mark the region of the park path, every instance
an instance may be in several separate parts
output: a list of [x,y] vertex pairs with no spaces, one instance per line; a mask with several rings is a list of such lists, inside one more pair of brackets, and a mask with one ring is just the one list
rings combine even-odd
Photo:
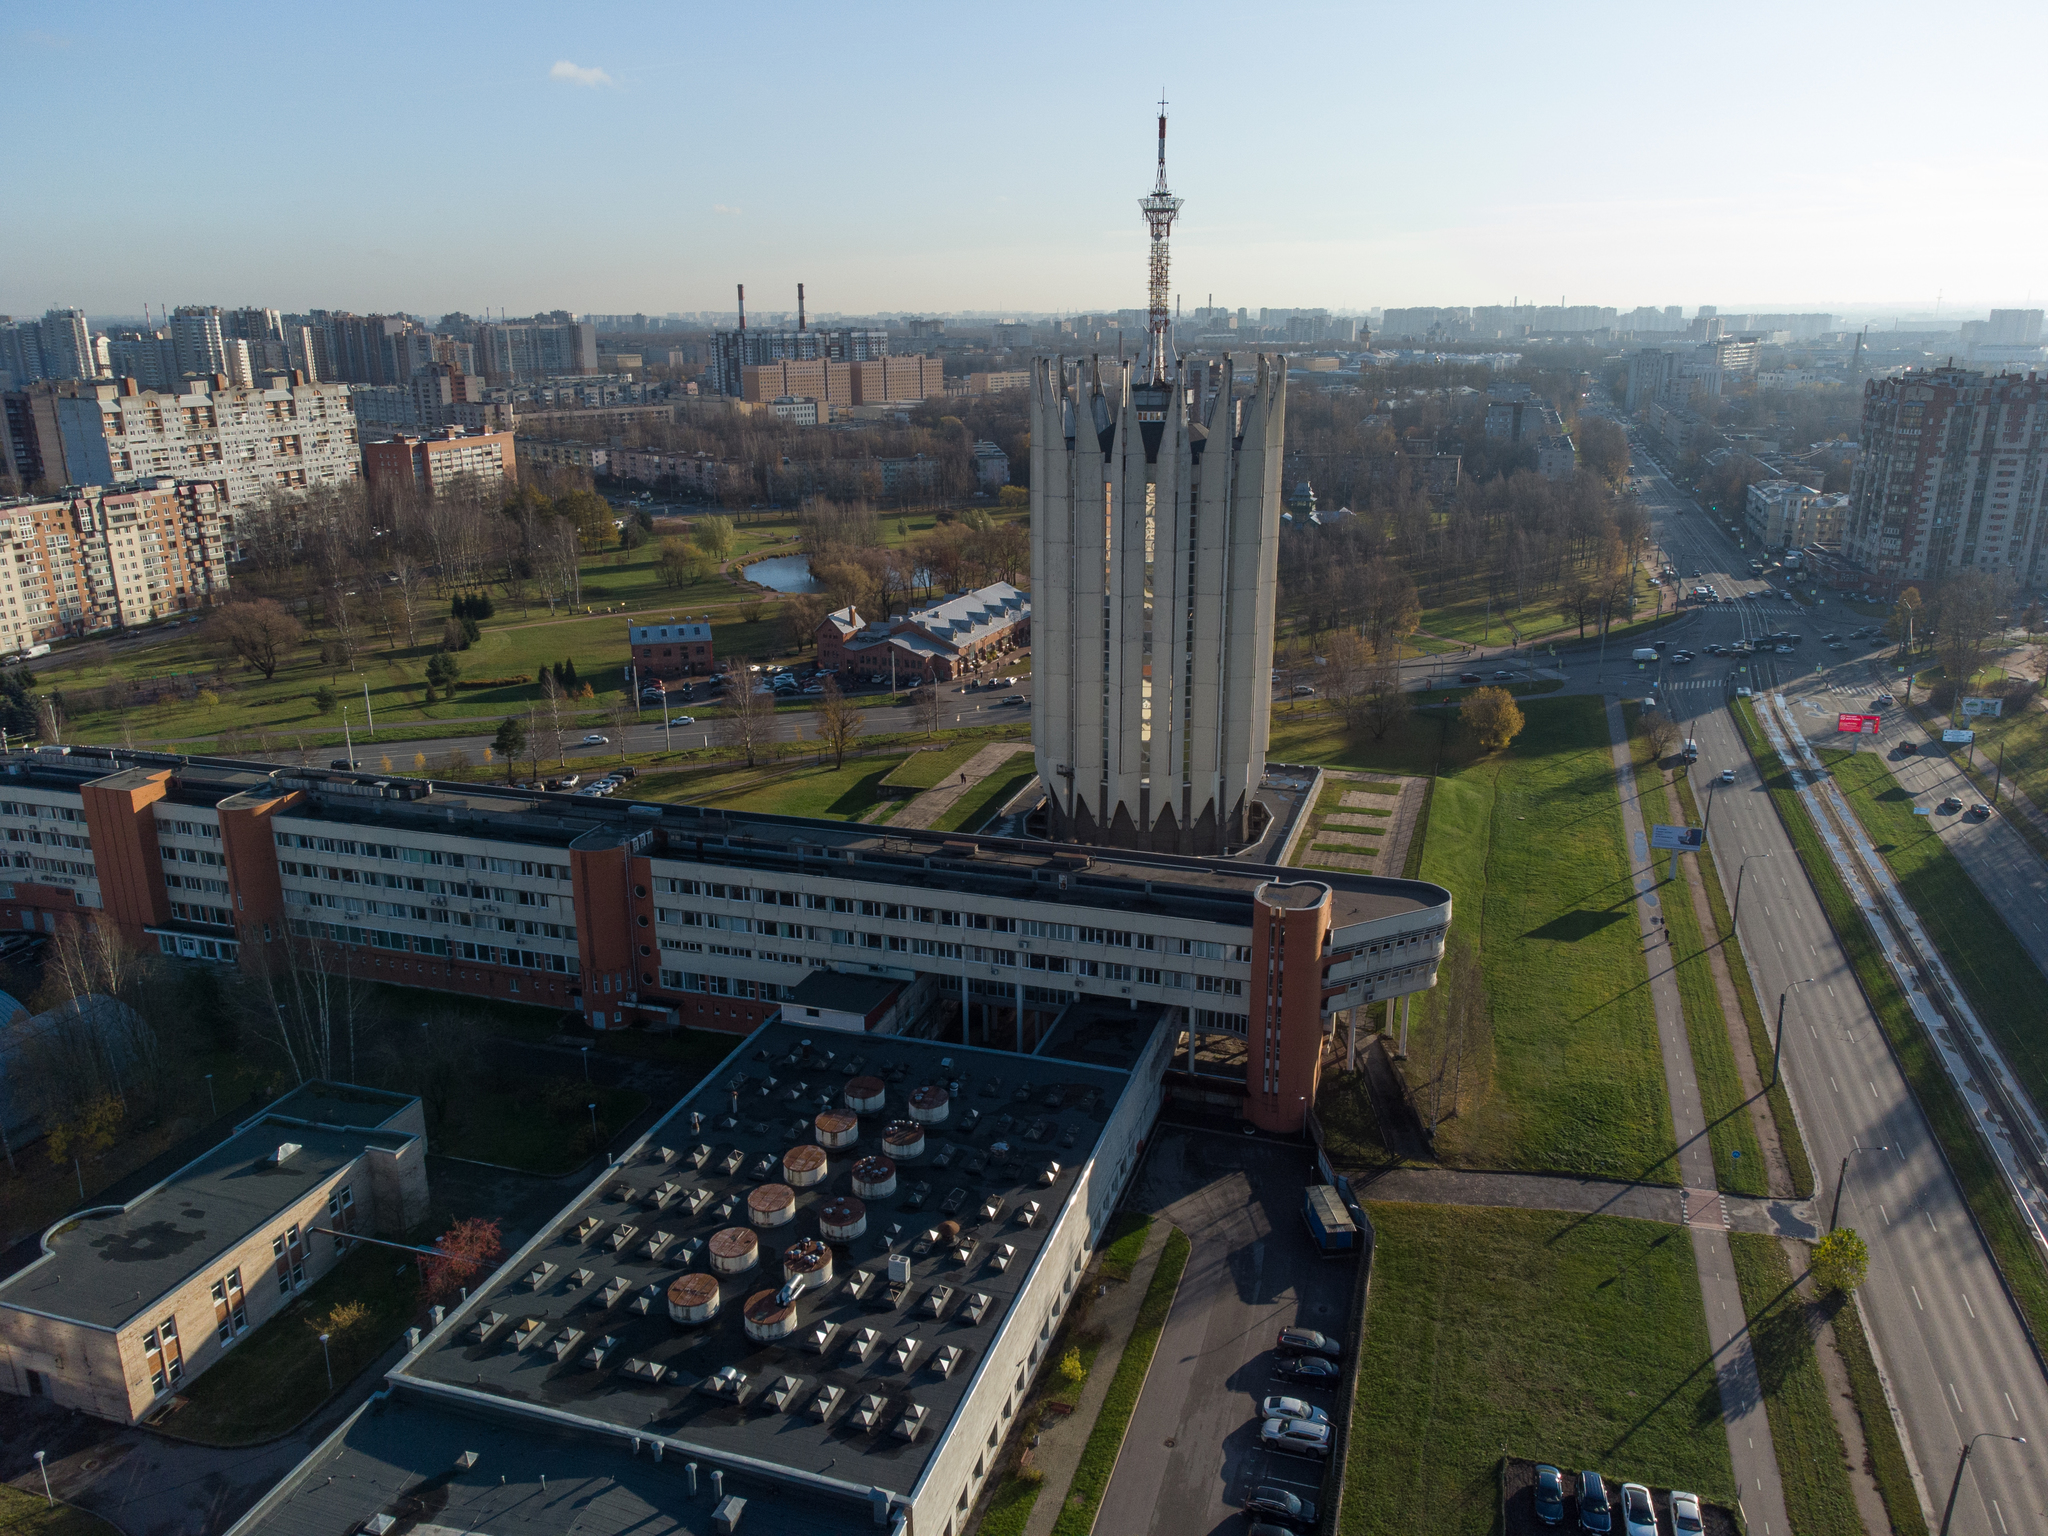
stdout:
[[1758,1536],[1791,1536],[1780,1473],[1744,1309],[1728,1245],[1726,1207],[1718,1190],[1669,943],[1657,893],[1652,854],[1637,792],[1627,731],[1619,702],[1609,698],[1606,708],[1612,757],[1637,895],[1637,913],[1643,938],[1677,1150],[1677,1163],[1722,1404],[1723,1421],[1746,1524]]
[[894,829],[928,829],[963,796],[986,778],[999,770],[1016,754],[1032,750],[1030,743],[1010,741],[988,744],[975,753],[952,780],[918,794],[887,823]]
[[[1462,1170],[1442,1167],[1396,1167],[1373,1173],[1350,1175],[1353,1193],[1359,1200],[1558,1211],[1616,1216],[1675,1225],[1689,1225],[1705,1218],[1691,1191],[1668,1185],[1633,1183],[1572,1175]],[[1719,1214],[1730,1230],[1811,1240],[1820,1234],[1813,1202],[1729,1196],[1720,1197]]]

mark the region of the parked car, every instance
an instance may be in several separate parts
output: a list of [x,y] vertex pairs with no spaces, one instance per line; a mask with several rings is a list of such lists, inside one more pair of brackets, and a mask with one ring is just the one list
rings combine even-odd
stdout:
[[1561,1525],[1564,1514],[1564,1506],[1561,1471],[1557,1467],[1547,1464],[1540,1464],[1535,1468],[1534,1507],[1537,1518],[1546,1525]]
[[695,718],[686,714],[673,717],[669,722],[669,726],[684,726],[696,724]]
[[1269,1419],[1262,1424],[1260,1442],[1264,1449],[1314,1457],[1328,1457],[1332,1447],[1333,1430],[1331,1426],[1306,1420]]
[[814,683],[803,688],[802,693],[807,696],[820,696],[826,692],[825,685]]
[[576,788],[581,782],[581,775],[570,773],[551,781],[551,787],[560,790],[570,790]]
[[1601,1476],[1597,1471],[1588,1470],[1580,1472],[1578,1480],[1578,1521],[1581,1530],[1605,1536],[1612,1532],[1613,1524],[1608,1492]]
[[1261,1417],[1265,1419],[1307,1420],[1317,1423],[1330,1423],[1329,1416],[1324,1410],[1315,1407],[1300,1398],[1282,1395],[1266,1396],[1261,1405]]
[[1312,685],[1302,684],[1296,684],[1291,691],[1294,697],[1312,697],[1316,696],[1316,690]]
[[1271,1519],[1287,1527],[1304,1530],[1313,1529],[1317,1516],[1317,1507],[1314,1502],[1277,1485],[1262,1485],[1255,1488],[1245,1505],[1248,1516]]
[[1698,1496],[1691,1492],[1674,1490],[1670,1497],[1671,1520],[1674,1530],[1681,1536],[1692,1536],[1705,1530]]
[[1275,1347],[1284,1354],[1295,1355],[1311,1354],[1332,1357],[1341,1355],[1341,1345],[1338,1340],[1314,1330],[1295,1327],[1287,1327],[1280,1330]]
[[604,745],[609,744],[609,738],[601,733],[591,732],[584,737],[581,744],[585,746]]
[[1340,1369],[1334,1361],[1318,1355],[1307,1355],[1288,1358],[1281,1361],[1277,1368],[1279,1374],[1286,1379],[1307,1382],[1334,1382],[1340,1375]]
[[1750,698],[1754,696],[1751,688],[1745,685],[1738,685],[1734,692],[1738,698]]
[[1719,781],[1722,785],[1733,785],[1736,777],[1734,769],[1730,768],[1722,770]]
[[1640,1483],[1626,1483],[1621,1490],[1621,1502],[1625,1536],[1660,1536],[1658,1529],[1653,1500],[1649,1489]]

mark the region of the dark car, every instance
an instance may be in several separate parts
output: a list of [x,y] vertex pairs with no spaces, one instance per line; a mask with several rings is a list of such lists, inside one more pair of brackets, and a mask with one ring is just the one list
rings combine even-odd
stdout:
[[1534,1505],[1536,1516],[1543,1524],[1561,1525],[1564,1515],[1564,1503],[1561,1472],[1557,1467],[1540,1463],[1535,1470]]
[[1247,1515],[1254,1518],[1271,1520],[1286,1526],[1305,1530],[1313,1528],[1317,1515],[1317,1504],[1286,1489],[1273,1485],[1262,1485],[1255,1488],[1245,1505]]
[[1330,1382],[1336,1380],[1342,1373],[1335,1362],[1319,1355],[1305,1355],[1282,1360],[1277,1368],[1280,1375],[1289,1380],[1315,1382]]
[[1460,685],[1478,685],[1484,682],[1483,675],[1475,673],[1462,673],[1459,678]]
[[1613,1530],[1613,1517],[1604,1481],[1597,1471],[1588,1470],[1580,1472],[1578,1480],[1578,1517],[1580,1530],[1605,1535]]
[[1334,1357],[1342,1353],[1340,1341],[1316,1331],[1293,1326],[1281,1329],[1275,1347],[1284,1354],[1312,1354]]
[[364,765],[360,760],[353,761],[346,758],[332,760],[330,764],[331,769],[348,770],[352,771],[362,769]]

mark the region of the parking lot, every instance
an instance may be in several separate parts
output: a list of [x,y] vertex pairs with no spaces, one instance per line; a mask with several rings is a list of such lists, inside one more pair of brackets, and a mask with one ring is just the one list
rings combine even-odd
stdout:
[[1261,1485],[1280,1486],[1315,1504],[1322,1503],[1326,1466],[1315,1458],[1265,1451],[1259,1446],[1259,1401],[1273,1393],[1298,1397],[1336,1418],[1341,1390],[1282,1377],[1274,1344],[1280,1328],[1295,1325],[1342,1337],[1356,1272],[1355,1260],[1321,1258],[1299,1214],[1304,1186],[1314,1178],[1312,1152],[1229,1134],[1161,1126],[1131,1202],[1181,1227],[1193,1242],[1192,1254],[1094,1528],[1124,1536],[1154,1531],[1189,1536],[1242,1529],[1244,1501]]

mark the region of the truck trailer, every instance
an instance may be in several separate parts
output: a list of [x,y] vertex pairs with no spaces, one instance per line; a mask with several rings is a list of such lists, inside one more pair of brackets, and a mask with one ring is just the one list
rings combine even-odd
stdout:
[[1324,1256],[1357,1251],[1358,1230],[1336,1189],[1325,1184],[1311,1184],[1305,1191],[1303,1210],[1305,1223]]

